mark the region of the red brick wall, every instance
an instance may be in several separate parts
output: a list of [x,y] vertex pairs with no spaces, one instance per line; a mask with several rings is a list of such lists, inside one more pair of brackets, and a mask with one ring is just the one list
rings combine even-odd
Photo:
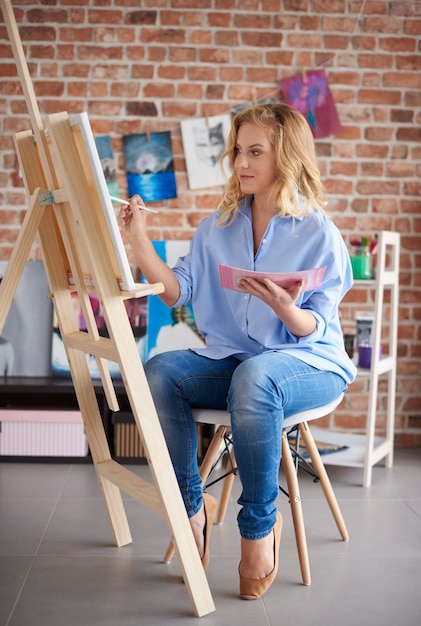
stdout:
[[[88,111],[94,132],[112,135],[118,166],[121,195],[126,191],[121,135],[149,131],[171,130],[175,157],[178,198],[165,202],[159,215],[150,217],[150,231],[153,238],[189,239],[198,223],[212,210],[221,189],[188,190],[179,122],[183,119],[223,113],[247,99],[280,96],[279,79],[300,72],[302,68],[325,68],[343,127],[341,134],[316,141],[320,165],[330,201],[330,211],[348,243],[352,235],[370,234],[385,229],[400,231],[402,240],[396,443],[408,445],[421,444],[421,275],[419,270],[421,263],[421,1],[356,0],[47,0],[12,0],[41,114]],[[26,198],[21,182],[17,184],[12,134],[30,126],[3,20],[0,27],[0,260],[9,258],[25,212]],[[367,381],[361,378],[352,386],[342,409],[335,414],[336,424],[356,431],[364,427],[367,398]],[[373,294],[362,288],[348,294],[341,313],[346,321],[362,308],[370,308]],[[384,392],[379,400],[380,428],[386,399]]]

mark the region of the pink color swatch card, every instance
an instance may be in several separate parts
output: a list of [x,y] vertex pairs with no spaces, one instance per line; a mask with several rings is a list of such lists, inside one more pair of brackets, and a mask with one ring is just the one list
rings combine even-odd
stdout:
[[326,268],[326,266],[301,271],[281,273],[277,272],[261,272],[237,268],[220,264],[219,266],[220,276],[220,282],[222,287],[238,291],[242,291],[238,285],[239,280],[244,277],[249,277],[258,280],[264,277],[268,278],[283,288],[288,289],[298,282],[303,281],[302,291],[311,291],[317,288],[321,285]]

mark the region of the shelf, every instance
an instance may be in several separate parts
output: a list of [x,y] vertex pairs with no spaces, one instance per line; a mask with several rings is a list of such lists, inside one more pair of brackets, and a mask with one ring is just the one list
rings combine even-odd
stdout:
[[[311,428],[314,438],[325,442],[349,446],[348,449],[323,455],[323,460],[326,465],[338,465],[364,468],[362,486],[367,487],[371,484],[372,467],[384,458],[387,467],[391,467],[393,463],[397,353],[399,271],[400,236],[397,232],[382,231],[379,237],[376,279],[354,279],[353,287],[368,287],[375,290],[374,321],[372,335],[372,360],[370,369],[358,368],[357,376],[369,378],[369,387],[366,426],[366,434],[353,434],[342,431],[333,431]],[[378,399],[379,377],[387,374],[387,406],[384,439],[375,437]],[[384,297],[385,289],[390,289],[390,315],[386,339],[381,329],[384,322]],[[375,356],[380,354],[382,340],[387,346],[387,354],[379,358]],[[353,364],[359,362],[357,353]]]
[[376,285],[376,280],[374,279],[354,279],[353,284],[355,286],[370,286],[372,287]]
[[[347,445],[347,449],[331,452],[327,454],[323,454],[322,458],[324,465],[345,466],[350,467],[363,468],[365,465],[367,442],[367,436],[364,434],[353,434],[345,432],[328,430],[327,429],[311,427],[311,432],[315,441],[320,441],[328,444],[341,445]],[[374,444],[375,449],[383,444],[385,440],[379,437],[375,437]]]

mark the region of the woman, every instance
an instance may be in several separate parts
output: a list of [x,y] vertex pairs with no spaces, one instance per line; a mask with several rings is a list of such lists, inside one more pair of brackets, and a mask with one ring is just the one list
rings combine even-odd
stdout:
[[[339,232],[325,212],[320,176],[316,163],[314,142],[306,119],[289,105],[279,103],[254,107],[240,112],[234,118],[223,159],[228,162],[231,172],[221,201],[215,213],[201,222],[191,243],[189,254],[179,259],[173,270],[160,260],[147,236],[146,219],[139,196],[132,198],[130,207],[122,209],[119,216],[123,234],[131,245],[140,268],[149,282],[162,282],[166,288],[162,298],[169,307],[192,303],[196,323],[206,343],[206,348],[165,352],[145,363],[145,371],[161,422],[186,508],[204,568],[209,562],[209,538],[216,507],[215,498],[203,493],[197,465],[197,435],[190,407],[226,409],[231,413],[232,431],[242,488],[238,524],[241,538],[240,597],[252,600],[264,595],[277,574],[282,519],[276,508],[283,417],[327,403],[339,395],[355,377],[355,369],[344,349],[337,307],[353,281],[348,253]],[[240,291],[221,288],[218,264],[263,272],[289,272],[327,266],[322,285],[308,292],[300,281],[286,290],[268,279],[243,278],[239,283]]]

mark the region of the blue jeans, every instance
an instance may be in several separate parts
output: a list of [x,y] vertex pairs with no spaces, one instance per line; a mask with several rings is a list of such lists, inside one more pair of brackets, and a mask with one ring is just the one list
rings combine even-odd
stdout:
[[302,410],[320,406],[331,401],[346,389],[346,382],[338,374],[319,370],[290,355],[279,352],[267,352],[242,361],[233,356],[218,360],[212,360],[188,350],[176,350],[156,355],[145,364],[145,371],[167,443],[182,496],[189,518],[201,509],[203,489],[198,471],[196,426],[190,408],[198,407],[229,410],[231,417],[232,432],[242,491],[238,502],[242,507],[237,517],[241,536],[246,539],[260,539],[269,534],[276,521],[275,501],[278,495],[278,477],[281,455],[282,419]]

